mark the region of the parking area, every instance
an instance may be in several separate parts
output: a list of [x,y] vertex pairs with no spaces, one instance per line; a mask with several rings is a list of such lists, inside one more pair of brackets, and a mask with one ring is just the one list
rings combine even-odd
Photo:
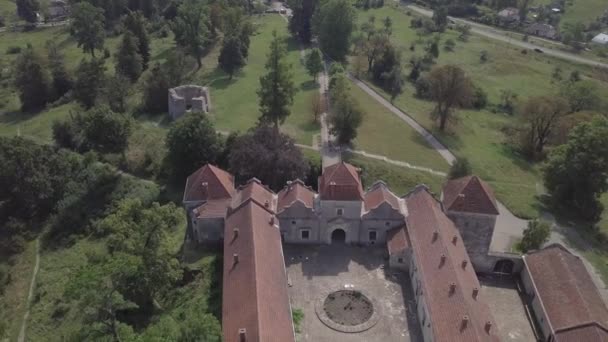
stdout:
[[[304,317],[300,325],[300,332],[297,337],[300,342],[376,341],[383,342],[411,341],[418,342],[422,340],[415,312],[415,303],[407,274],[385,269],[385,248],[366,248],[342,245],[318,246],[283,245],[289,283],[289,293],[292,307],[303,311]],[[356,333],[346,333],[333,330],[319,320],[315,311],[315,303],[323,300],[327,293],[344,289],[360,290],[373,297],[379,317],[378,322],[368,330]]]
[[514,280],[508,277],[504,278],[496,277],[480,277],[479,279],[482,286],[482,293],[488,304],[499,329],[501,340],[505,342],[531,342],[536,341],[535,335],[530,322],[528,318],[524,304],[517,290],[516,285]]

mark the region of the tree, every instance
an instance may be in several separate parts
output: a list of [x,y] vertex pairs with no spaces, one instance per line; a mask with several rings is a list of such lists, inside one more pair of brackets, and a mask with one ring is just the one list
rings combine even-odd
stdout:
[[458,158],[451,166],[448,175],[448,179],[456,179],[464,177],[472,174],[472,169],[468,159],[463,157],[464,158]]
[[572,130],[568,137],[568,142],[553,149],[549,155],[548,161],[543,168],[544,182],[553,203],[558,209],[567,207],[572,210],[582,218],[591,222],[596,222],[600,217],[603,208],[599,198],[601,194],[608,190],[608,119],[597,117],[590,121],[581,123]]
[[135,37],[131,31],[126,31],[123,35],[122,40],[118,47],[118,50],[115,56],[116,62],[116,73],[124,76],[134,83],[139,77],[143,70],[142,56],[138,52],[138,45]]
[[167,98],[168,90],[173,87],[179,85],[182,81],[186,72],[186,67],[185,56],[178,51],[169,55],[166,62],[162,65],[156,64],[148,75],[144,82],[143,97],[143,108],[152,113],[162,113],[168,111],[168,103]]
[[52,80],[53,98],[56,99],[60,98],[73,88],[73,80],[66,68],[64,55],[60,52],[59,47],[50,41],[47,45],[49,66],[51,73]]
[[317,6],[317,0],[290,0],[288,2],[292,11],[292,16],[289,21],[289,30],[294,35],[303,43],[310,43],[312,35],[312,18]]
[[14,84],[18,91],[21,104],[22,111],[29,111],[38,110],[44,107],[49,98],[50,84],[49,76],[46,70],[46,64],[42,56],[29,45],[26,49],[24,49],[15,61],[15,75]]
[[95,57],[95,50],[99,50],[103,49],[105,37],[104,22],[104,13],[103,9],[94,6],[90,3],[86,1],[82,1],[72,6],[71,13],[71,23],[70,32],[76,39],[78,47],[82,48],[84,53],[91,53],[92,57]]
[[282,133],[277,134],[273,127],[262,125],[235,139],[231,149],[229,159],[230,171],[234,173],[239,180],[244,181],[255,177],[275,191],[279,191],[288,181],[298,179],[305,179],[309,166],[299,148],[294,145],[294,140],[288,136]]
[[87,109],[93,107],[101,93],[102,90],[105,83],[105,67],[103,59],[96,59],[94,58],[90,60],[82,60],[76,72],[76,81],[75,81],[73,94],[75,99]]
[[365,40],[362,43],[360,48],[367,58],[368,66],[368,72],[371,71],[374,66],[374,63],[378,57],[386,53],[387,49],[393,48],[389,41],[388,36],[382,33],[374,33]]
[[207,8],[204,2],[193,0],[186,0],[179,6],[177,16],[174,20],[172,27],[177,45],[183,48],[197,60],[198,68],[202,67],[202,57],[212,41],[212,35],[211,22],[208,17],[207,12]]
[[38,12],[40,9],[40,3],[36,0],[17,0],[16,3],[17,11],[17,15],[21,18],[30,23],[35,23],[38,19]]
[[542,155],[544,148],[560,118],[566,114],[568,105],[564,100],[560,98],[542,96],[529,98],[523,105],[520,110],[520,116],[522,123],[522,148],[529,156],[534,158]]
[[215,164],[223,151],[222,140],[207,116],[200,113],[188,113],[173,124],[167,134],[166,142],[168,150],[167,159],[169,163],[172,175],[177,179],[182,180],[196,170],[202,165],[208,163]]
[[337,142],[342,145],[347,145],[351,143],[357,135],[357,130],[361,124],[363,119],[363,113],[359,105],[349,92],[349,85],[345,76],[341,73],[338,73],[332,77],[333,85],[330,89],[330,96],[332,100],[331,112],[328,117],[328,122],[330,126],[330,133],[337,137]]
[[391,97],[391,104],[395,98],[403,92],[405,84],[405,78],[403,73],[403,69],[401,63],[397,63],[389,72],[383,74],[382,77],[384,81],[384,88],[387,89]]
[[125,77],[121,75],[114,75],[106,80],[106,83],[104,89],[104,96],[108,105],[112,111],[119,113],[123,113],[127,112],[127,99],[129,95],[130,85],[131,87],[130,80]]
[[449,39],[445,41],[444,45],[444,49],[447,51],[452,52],[454,50],[455,44],[454,40],[450,39]]
[[523,235],[522,239],[519,244],[520,250],[524,253],[534,250],[539,249],[549,239],[550,233],[550,227],[548,223],[540,221],[536,219],[528,222],[528,227],[523,231]]
[[470,37],[471,26],[467,24],[461,25],[463,24],[457,24],[455,28],[455,30],[459,32],[460,33],[458,37],[459,40],[464,41],[468,41],[469,35]]
[[79,150],[83,151],[94,150],[103,153],[122,153],[128,145],[128,141],[132,130],[132,123],[130,118],[122,114],[115,113],[105,106],[100,106],[92,109],[83,114],[77,114],[72,117],[76,138]]
[[579,51],[584,48],[585,36],[584,31],[585,33],[585,25],[579,21],[575,23],[565,23],[563,26],[562,39],[563,43],[572,47],[575,51]]
[[444,131],[447,123],[453,114],[453,107],[458,106],[464,106],[468,104],[472,96],[473,86],[471,81],[460,67],[453,65],[444,65],[446,66],[436,67],[429,73],[428,78],[430,86],[430,92],[432,99],[437,103],[432,113],[434,117],[439,119],[439,127],[441,131]]
[[432,19],[434,24],[438,31],[442,32],[446,30],[445,29],[448,23],[448,12],[447,7],[443,6],[442,6],[436,9],[435,8]]
[[245,64],[245,59],[242,53],[241,42],[239,37],[233,36],[229,36],[224,38],[222,46],[218,60],[219,65],[222,70],[229,74],[231,80],[234,74],[234,73],[241,69]]
[[313,76],[316,82],[317,78],[318,74],[324,70],[324,67],[321,55],[318,49],[313,49],[308,56],[306,60],[306,67],[308,71],[309,75]]
[[260,78],[260,87],[257,93],[259,98],[260,110],[262,115],[259,121],[273,123],[277,132],[280,125],[290,113],[290,107],[293,103],[293,99],[296,90],[293,81],[293,75],[291,69],[291,65],[286,63],[285,59],[286,53],[282,38],[277,35],[276,31],[273,31],[273,37],[265,66],[267,73]]
[[578,112],[586,110],[594,110],[598,109],[601,103],[601,97],[598,86],[594,81],[587,80],[576,82],[566,82],[559,93],[569,104],[569,113]]
[[388,16],[383,19],[383,23],[384,31],[388,36],[392,35],[392,19]]
[[146,24],[146,20],[142,12],[129,12],[124,22],[125,28],[133,33],[137,40],[138,46],[138,52],[142,59],[142,70],[147,70],[150,58],[150,39],[147,31]]
[[316,32],[318,36],[321,50],[331,58],[338,61],[344,61],[349,50],[350,46],[350,41],[351,35],[355,28],[356,14],[348,0],[329,0],[321,6],[320,10],[315,14],[316,28]]

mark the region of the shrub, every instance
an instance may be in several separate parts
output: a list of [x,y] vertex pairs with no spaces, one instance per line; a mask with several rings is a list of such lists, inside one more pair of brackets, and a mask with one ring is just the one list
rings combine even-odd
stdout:
[[487,94],[482,88],[478,86],[474,86],[473,98],[472,99],[471,104],[474,108],[478,110],[482,109],[486,107],[488,103]]
[[448,175],[449,180],[450,179],[455,179],[467,176],[472,174],[472,170],[469,162],[467,158],[458,158],[450,168]]
[[11,46],[7,48],[6,53],[6,54],[10,55],[11,54],[17,54],[21,53],[21,47],[17,46]]
[[416,97],[420,98],[421,99],[430,99],[431,94],[430,91],[430,83],[428,79],[425,75],[423,75],[418,78],[415,84],[416,94],[415,92]]
[[548,240],[550,233],[550,227],[548,223],[540,221],[536,219],[529,222],[528,227],[524,230],[522,239],[519,244],[519,248],[523,253],[527,252],[531,250],[538,249]]

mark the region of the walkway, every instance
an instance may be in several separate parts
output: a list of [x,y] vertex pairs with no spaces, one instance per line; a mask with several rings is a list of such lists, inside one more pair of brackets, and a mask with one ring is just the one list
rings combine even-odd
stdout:
[[[459,18],[449,17],[449,19],[462,24],[467,24],[471,26],[471,31],[476,34],[522,48],[534,50],[535,49],[540,49],[547,55],[565,60],[576,63],[605,68],[608,68],[608,64],[589,59],[572,53],[565,52],[558,50],[544,47],[528,42],[526,42],[506,36],[501,31],[491,27]],[[407,8],[428,17],[433,17],[433,11],[413,5],[408,5]]]
[[27,300],[26,307],[26,311],[23,317],[20,332],[18,338],[18,342],[23,342],[26,340],[26,336],[25,332],[26,332],[27,321],[29,317],[30,311],[30,305],[33,297],[37,275],[39,269],[40,255],[40,239],[36,239],[36,250],[35,265],[33,271],[32,278],[30,284]]

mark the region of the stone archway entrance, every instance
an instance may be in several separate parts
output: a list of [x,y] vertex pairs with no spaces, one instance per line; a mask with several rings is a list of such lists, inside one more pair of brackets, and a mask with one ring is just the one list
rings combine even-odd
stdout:
[[499,260],[495,265],[493,271],[494,273],[503,274],[509,274],[509,275],[513,273],[514,266],[514,262],[512,260],[504,259],[503,260]]
[[346,239],[346,233],[343,229],[339,228],[334,230],[333,231],[331,235],[331,240],[332,244],[337,243],[345,243]]

